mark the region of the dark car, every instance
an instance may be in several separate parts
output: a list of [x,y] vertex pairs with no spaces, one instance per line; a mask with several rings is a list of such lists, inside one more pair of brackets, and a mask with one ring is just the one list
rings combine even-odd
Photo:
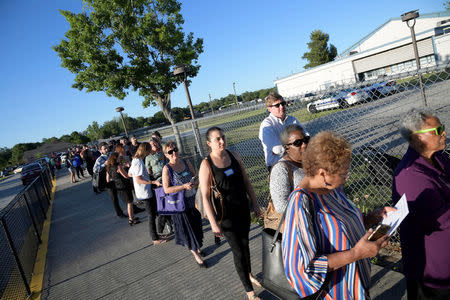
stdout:
[[33,180],[41,174],[42,170],[42,166],[38,163],[30,163],[32,164],[25,165],[22,169],[21,174],[21,178],[23,185],[26,185],[33,181]]

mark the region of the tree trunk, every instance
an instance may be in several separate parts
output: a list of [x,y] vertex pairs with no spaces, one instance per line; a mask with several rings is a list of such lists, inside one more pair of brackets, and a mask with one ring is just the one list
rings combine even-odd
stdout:
[[175,138],[177,146],[180,151],[181,154],[185,154],[184,150],[183,145],[179,131],[174,119],[173,119],[171,111],[171,107],[170,94],[163,98],[159,97],[155,97],[157,102],[166,118],[171,124]]

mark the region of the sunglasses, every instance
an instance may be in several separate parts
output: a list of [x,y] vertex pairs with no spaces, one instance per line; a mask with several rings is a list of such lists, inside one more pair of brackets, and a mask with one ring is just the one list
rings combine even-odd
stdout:
[[445,130],[445,126],[446,125],[442,124],[440,126],[433,128],[426,129],[422,130],[414,131],[413,134],[423,133],[428,132],[434,131],[436,135],[440,136]]
[[270,107],[274,107],[279,108],[280,106],[280,105],[284,107],[286,106],[286,102],[282,101],[284,102],[282,102],[268,106]]
[[301,144],[308,144],[309,140],[310,140],[310,136],[306,136],[302,139],[298,139],[291,143],[285,144],[285,146],[289,146],[294,145],[292,146],[299,147],[303,145]]
[[168,155],[172,155],[174,152],[177,153],[179,151],[178,148],[175,147],[175,148],[168,151],[167,152]]

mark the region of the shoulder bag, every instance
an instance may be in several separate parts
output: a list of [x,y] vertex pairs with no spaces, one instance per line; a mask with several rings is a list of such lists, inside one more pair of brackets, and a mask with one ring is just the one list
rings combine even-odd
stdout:
[[[184,189],[176,193],[172,193],[166,194],[163,187],[159,187],[154,190],[157,204],[157,210],[158,214],[163,215],[170,215],[182,213],[185,211]],[[172,186],[174,186],[173,177],[173,172],[170,166],[167,165],[169,173]]]
[[[282,213],[277,212],[271,199],[270,192],[269,190],[268,203],[269,201],[267,208],[264,213],[264,228],[270,228],[274,230],[276,230],[276,229],[281,222],[282,217]],[[289,181],[291,188],[292,191],[294,187],[293,178],[293,173],[291,167],[288,162],[281,161],[276,163],[285,163],[285,164],[288,169],[288,173]],[[268,178],[269,186],[270,188],[270,173]],[[279,231],[282,232],[282,229]],[[273,170],[273,166],[272,169],[270,170]]]
[[216,220],[220,223],[221,223],[225,214],[224,205],[224,200],[223,196],[219,190],[216,183],[209,160],[205,157],[206,163],[206,164],[209,170],[210,192],[210,196],[211,204],[215,213],[216,217]]
[[[268,290],[273,294],[282,299],[300,299],[315,300],[319,299],[323,291],[328,284],[328,275],[319,291],[305,298],[300,298],[295,289],[291,286],[286,277],[284,270],[282,251],[282,235],[280,232],[281,227],[284,223],[284,218],[285,218],[288,206],[287,206],[282,216],[279,224],[276,230],[269,228],[264,228],[262,232],[262,277],[263,279],[262,284],[264,288]],[[310,202],[309,205],[312,205],[312,201],[305,190],[305,194]]]

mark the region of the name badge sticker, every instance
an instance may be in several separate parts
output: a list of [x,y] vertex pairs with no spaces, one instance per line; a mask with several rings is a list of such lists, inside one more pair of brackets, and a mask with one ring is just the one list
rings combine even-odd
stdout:
[[225,169],[224,174],[228,177],[234,174],[234,170],[231,168],[226,170]]
[[182,176],[186,176],[190,173],[187,171],[186,171],[182,173]]

